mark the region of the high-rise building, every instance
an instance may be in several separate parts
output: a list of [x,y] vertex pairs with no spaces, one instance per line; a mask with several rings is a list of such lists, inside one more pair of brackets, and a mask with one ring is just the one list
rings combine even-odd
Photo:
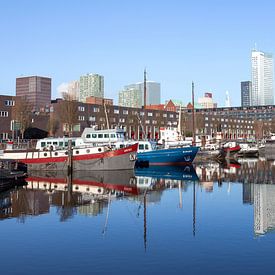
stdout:
[[51,78],[36,76],[30,76],[26,77],[20,77],[16,78],[16,96],[26,97],[26,98],[33,107],[33,109],[39,111],[40,109],[50,105],[51,101]]
[[242,107],[246,107],[251,105],[251,97],[252,89],[252,85],[251,81],[242,81],[241,84],[241,105]]
[[231,102],[230,98],[229,93],[230,92],[226,91],[225,106],[226,107],[231,107]]
[[125,89],[119,92],[119,101],[118,105],[121,106],[137,108],[141,108],[142,104],[142,93],[138,90],[134,88],[128,88],[130,89]]
[[[122,106],[131,107],[135,107],[139,108],[143,106],[144,104],[144,82],[134,84],[126,85],[123,90],[119,92],[119,105]],[[159,83],[152,81],[147,81],[146,84],[146,105],[156,105],[160,104],[160,83]]]
[[214,101],[212,97],[212,93],[208,92],[206,93],[205,93],[204,97],[200,98],[198,98],[198,103],[201,107],[199,108],[215,108],[217,107],[217,103],[214,103]]
[[251,104],[252,106],[259,105],[274,105],[273,84],[273,59],[272,54],[266,53],[259,51],[253,50],[251,59],[252,65],[252,83]]
[[77,100],[79,99],[79,91],[80,85],[79,81],[75,80],[76,81],[72,81],[68,83],[68,93],[71,98]]
[[86,98],[92,96],[102,98],[104,98],[104,76],[102,76],[98,74],[88,74],[86,75],[80,76],[80,81],[79,100],[82,102],[86,102]]

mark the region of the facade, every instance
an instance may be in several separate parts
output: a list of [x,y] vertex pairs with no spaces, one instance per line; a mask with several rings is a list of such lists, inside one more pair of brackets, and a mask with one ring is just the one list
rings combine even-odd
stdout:
[[125,89],[119,92],[119,101],[118,105],[121,106],[136,108],[141,108],[142,104],[142,94],[139,89],[133,88],[127,88],[129,89]]
[[[119,106],[132,107],[141,108],[144,104],[144,84],[143,82],[139,82],[139,83],[127,85],[124,88],[119,94]],[[156,105],[160,104],[161,91],[160,87],[160,83],[159,83],[152,81],[147,81],[146,84],[146,105]]]
[[33,107],[34,111],[39,111],[44,108],[50,105],[51,101],[51,78],[36,76],[30,76],[28,77],[22,77],[16,78],[16,96],[25,97]]
[[243,107],[247,107],[251,105],[251,100],[252,86],[252,82],[250,81],[245,81],[241,82],[241,106]]
[[11,129],[12,113],[12,109],[15,104],[15,97],[11,96],[1,95],[0,98],[0,138],[1,140],[5,140],[11,137]]
[[79,97],[80,85],[79,81],[75,80],[76,81],[72,81],[68,83],[68,91],[67,91],[70,97],[71,98],[75,100],[79,100]]
[[94,97],[90,96],[92,97],[87,97],[86,99],[86,103],[100,105],[104,105],[102,104],[109,105],[113,105],[113,99],[102,98],[96,97]]
[[253,50],[251,59],[252,67],[252,82],[251,105],[253,106],[270,105],[274,105],[274,100],[273,81],[274,83],[273,74],[273,59],[272,54],[266,53],[259,51]]
[[217,103],[214,103],[212,96],[212,93],[208,92],[206,93],[205,93],[204,97],[200,98],[198,98],[198,104],[203,108],[215,108],[217,107]]
[[79,101],[84,102],[86,102],[86,98],[92,96],[97,97],[104,98],[104,76],[102,76],[98,74],[88,74],[86,75],[80,76],[79,93]]

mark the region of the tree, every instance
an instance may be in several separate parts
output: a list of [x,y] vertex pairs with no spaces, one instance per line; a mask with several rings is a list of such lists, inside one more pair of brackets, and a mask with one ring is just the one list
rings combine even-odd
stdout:
[[48,131],[50,136],[55,136],[56,133],[59,127],[59,122],[53,114],[52,113],[48,122]]
[[18,123],[21,136],[23,138],[25,130],[31,125],[31,116],[33,108],[32,104],[28,101],[26,97],[17,97],[16,96],[15,105],[13,109],[13,115],[12,113],[13,120]]
[[66,132],[70,135],[68,136],[72,136],[73,130],[74,125],[78,122],[78,106],[77,102],[71,95],[67,93],[63,93],[63,101],[61,102],[60,111],[60,117],[61,121],[65,127],[65,132]]

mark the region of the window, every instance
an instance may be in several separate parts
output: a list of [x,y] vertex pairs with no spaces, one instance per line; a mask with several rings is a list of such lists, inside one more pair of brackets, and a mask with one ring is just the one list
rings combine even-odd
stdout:
[[0,117],[8,117],[8,112],[6,111],[0,111]]
[[173,118],[174,116],[175,115],[171,114],[170,113],[169,118]]
[[14,106],[15,105],[13,100],[5,100],[5,106]]
[[91,135],[90,134],[86,134],[86,138],[91,138]]
[[164,112],[163,117],[167,117],[167,114],[165,113]]
[[119,114],[119,109],[114,109],[114,114]]
[[89,119],[89,121],[96,121],[96,117],[94,116],[90,116]]
[[104,138],[109,138],[109,134],[104,134]]
[[153,113],[152,112],[148,112],[148,117],[152,117],[153,115]]
[[124,123],[125,121],[125,119],[124,118],[121,118],[120,117],[119,122]]
[[83,112],[84,110],[85,112],[85,107],[83,106],[78,106],[78,110]]
[[79,116],[78,119],[80,121],[84,121],[85,120],[85,116]]
[[123,114],[126,115],[128,115],[128,110],[123,110]]
[[94,107],[93,110],[93,112],[99,112],[100,111],[98,107]]

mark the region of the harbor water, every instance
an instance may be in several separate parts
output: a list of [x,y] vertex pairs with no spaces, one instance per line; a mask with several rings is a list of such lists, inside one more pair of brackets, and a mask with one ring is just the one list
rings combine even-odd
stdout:
[[1,273],[6,274],[184,274],[271,274],[275,268],[274,256],[275,248],[275,162],[262,159],[242,159],[237,162],[220,164],[215,162],[197,163],[192,166],[180,167],[141,168],[134,171],[92,172],[74,173],[72,180],[60,173],[37,173],[29,175],[26,185],[0,193],[1,257]]

